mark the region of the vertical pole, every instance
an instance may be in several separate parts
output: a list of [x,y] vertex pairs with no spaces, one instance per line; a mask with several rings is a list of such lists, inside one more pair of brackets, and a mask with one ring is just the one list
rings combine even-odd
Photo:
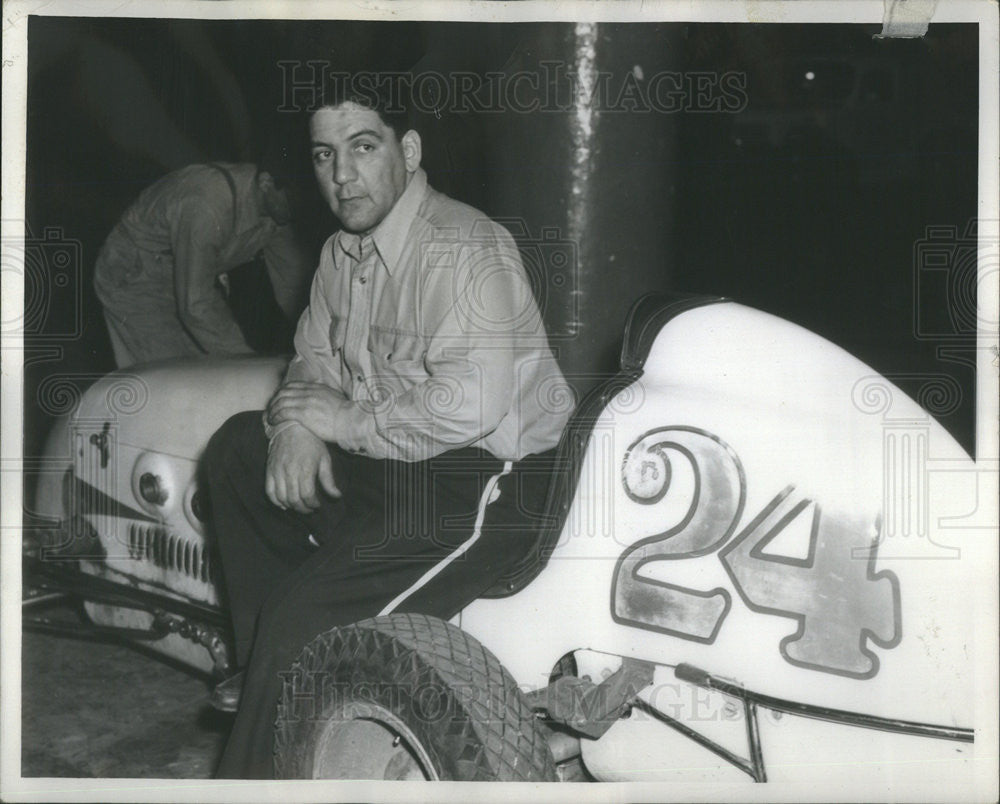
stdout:
[[[488,148],[489,215],[505,221],[514,220],[523,230],[518,238],[526,262],[538,253],[544,269],[538,296],[553,349],[579,400],[616,370],[626,315],[633,301],[646,292],[671,290],[674,192],[678,172],[675,157],[680,111],[670,112],[622,101],[624,88],[629,84],[648,96],[653,75],[678,69],[681,31],[675,27],[580,22],[537,26],[526,32],[516,54],[504,65],[504,75],[537,77],[541,104],[529,111],[506,108],[501,115],[480,114]],[[571,260],[570,270],[557,269],[548,257],[562,251]]]

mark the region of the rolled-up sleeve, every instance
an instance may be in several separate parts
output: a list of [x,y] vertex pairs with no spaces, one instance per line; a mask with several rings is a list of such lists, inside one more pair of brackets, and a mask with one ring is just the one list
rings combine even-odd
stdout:
[[316,265],[308,258],[291,225],[286,225],[277,228],[263,248],[263,254],[276,301],[287,317],[292,318],[302,311],[311,272]]
[[187,330],[203,350],[210,354],[236,354],[252,352],[225,299],[215,283],[219,270],[221,246],[224,234],[218,217],[210,207],[194,199],[179,205],[171,222],[171,241],[174,263],[174,281],[179,317]]

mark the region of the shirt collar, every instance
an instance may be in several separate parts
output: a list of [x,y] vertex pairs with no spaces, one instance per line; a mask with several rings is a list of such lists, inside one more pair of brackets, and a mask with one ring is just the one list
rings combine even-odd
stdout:
[[[371,237],[386,269],[391,274],[402,253],[412,223],[423,200],[427,186],[426,172],[419,167],[413,175],[403,193],[386,216],[371,233]],[[341,231],[338,238],[341,249],[355,259],[360,259],[362,235]]]

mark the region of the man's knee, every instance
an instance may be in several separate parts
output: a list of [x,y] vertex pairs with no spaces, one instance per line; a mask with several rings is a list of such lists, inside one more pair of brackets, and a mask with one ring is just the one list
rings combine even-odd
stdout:
[[267,441],[263,430],[262,411],[244,411],[229,418],[212,436],[204,452],[203,462],[210,479],[232,471],[244,472],[246,464],[266,459],[266,449]]

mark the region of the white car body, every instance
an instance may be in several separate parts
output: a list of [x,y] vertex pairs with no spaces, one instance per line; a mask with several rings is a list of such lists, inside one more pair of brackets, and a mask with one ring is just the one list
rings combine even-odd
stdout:
[[[826,781],[830,763],[845,766],[852,781],[885,786],[904,773],[909,782],[961,786],[975,770],[977,744],[972,741],[975,595],[967,593],[997,543],[976,519],[977,466],[934,418],[879,374],[816,335],[770,315],[727,301],[680,306],[656,333],[631,382],[609,398],[583,439],[582,463],[556,543],[539,575],[511,596],[473,601],[454,621],[495,653],[525,691],[544,689],[559,658],[572,653],[579,674],[599,685],[632,658],[653,667],[653,681],[638,692],[646,708],[631,707],[601,735],[581,738],[582,763],[597,780],[750,782],[755,767],[770,781]],[[262,407],[281,377],[280,359],[169,362],[111,375],[91,388],[67,425],[53,435],[52,454],[66,438],[72,449],[73,489],[101,497],[79,510],[100,538],[106,558],[81,562],[85,571],[119,583],[211,606],[220,605],[203,524],[192,510],[198,458],[212,432],[233,412]],[[174,632],[153,645],[206,671],[214,664],[208,649]],[[148,628],[153,615],[103,603],[86,604],[98,623]],[[707,675],[792,705],[756,708],[704,681]],[[151,505],[140,491],[142,475],[155,475],[166,500]],[[49,488],[38,505],[57,519],[68,519]],[[836,714],[860,713],[876,725],[869,729]],[[901,722],[932,726],[930,735],[890,725]]]
[[[734,698],[679,680],[671,669],[690,664],[764,695],[887,718],[970,728],[975,721],[972,687],[974,595],[963,593],[995,543],[976,527],[976,465],[943,428],[899,389],[851,356],[798,326],[737,304],[714,304],[691,310],[667,322],[652,346],[643,375],[608,404],[592,434],[571,509],[547,568],[515,597],[475,601],[462,613],[460,626],[489,646],[516,678],[529,688],[544,686],[556,658],[575,650],[579,671],[597,681],[620,667],[622,655],[657,664],[656,679],[641,695],[670,716],[747,757],[747,722]],[[791,486],[771,520],[744,544],[763,540],[763,532],[799,502],[809,501],[767,544],[760,559],[771,558],[772,584],[809,587],[810,539],[814,511],[857,528],[859,550],[841,566],[865,568],[843,591],[851,598],[871,585],[873,603],[885,609],[869,623],[850,623],[855,611],[834,627],[820,623],[820,642],[851,638],[841,651],[814,650],[812,666],[794,649],[801,626],[794,613],[751,610],[719,554]],[[729,608],[710,642],[621,616],[611,592],[622,554],[697,513],[692,476],[710,463],[729,464],[731,454],[742,467],[745,501],[730,527],[731,535],[700,556],[648,561],[639,573],[653,593],[667,583],[729,599]],[[769,780],[804,781],[827,778],[824,767],[843,763],[855,783],[881,784],[903,772],[911,783],[959,782],[974,766],[974,745],[835,724],[785,714],[758,718]],[[597,740],[582,740],[583,761],[592,774],[605,780],[674,781],[747,779],[741,770],[660,722],[635,711]],[[629,495],[627,454],[635,443],[650,442],[650,435],[682,446],[664,449],[672,464],[672,481],[656,505]],[[871,565],[864,545],[874,539],[879,547]],[[729,509],[715,521],[730,523]],[[823,617],[822,603],[810,617]]]

